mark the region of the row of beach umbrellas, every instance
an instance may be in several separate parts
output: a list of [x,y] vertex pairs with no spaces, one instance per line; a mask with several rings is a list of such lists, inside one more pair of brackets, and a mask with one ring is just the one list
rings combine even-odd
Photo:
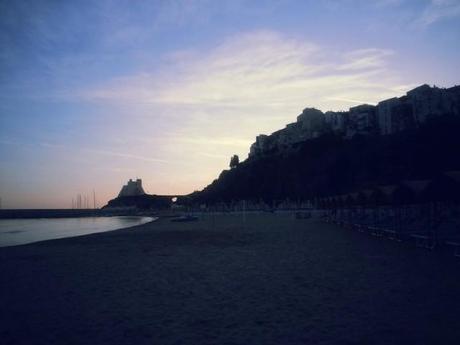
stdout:
[[415,180],[405,180],[397,184],[377,186],[350,193],[340,195],[336,195],[320,198],[318,201],[320,207],[330,209],[346,207],[359,206],[400,205],[434,202],[460,203],[460,171],[447,171],[431,179]]

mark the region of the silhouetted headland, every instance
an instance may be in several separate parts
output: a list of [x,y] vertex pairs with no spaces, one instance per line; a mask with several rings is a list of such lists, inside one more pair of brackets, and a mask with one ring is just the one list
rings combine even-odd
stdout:
[[271,207],[287,200],[299,203],[317,200],[321,198],[355,193],[387,185],[399,185],[405,181],[431,180],[440,179],[447,172],[460,170],[460,157],[458,152],[460,138],[460,85],[446,89],[424,85],[410,91],[403,97],[385,100],[374,106],[365,104],[351,108],[346,112],[322,112],[313,108],[307,108],[297,117],[297,121],[270,135],[260,135],[251,147],[248,159],[222,172],[218,178],[200,192],[195,192],[177,201],[186,205],[227,203],[244,200],[252,204],[267,204]]
[[172,204],[172,199],[177,196],[171,195],[166,196],[146,194],[142,186],[142,180],[138,178],[135,182],[131,179],[121,189],[117,197],[109,201],[102,209],[109,212],[128,212],[131,210],[155,210],[157,211],[170,209]]

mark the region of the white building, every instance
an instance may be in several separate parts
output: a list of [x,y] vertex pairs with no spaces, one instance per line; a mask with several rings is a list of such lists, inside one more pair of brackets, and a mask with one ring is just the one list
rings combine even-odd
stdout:
[[395,97],[379,102],[377,108],[377,120],[379,128],[379,133],[382,135],[387,135],[393,133],[392,119],[395,108],[400,104],[400,99]]
[[350,108],[348,119],[348,123],[346,125],[346,133],[345,137],[350,138],[357,134],[361,134],[366,135],[374,134],[377,130],[376,111],[376,107],[372,105],[364,104]]
[[328,111],[324,114],[325,122],[333,132],[344,132],[345,130],[345,124],[346,112],[338,112]]
[[417,126],[425,122],[427,119],[447,114],[451,111],[451,104],[453,100],[449,93],[444,89],[433,87],[433,88],[426,84],[425,84],[407,92],[407,97],[412,105],[415,122]]
[[302,140],[305,140],[317,137],[324,133],[325,129],[325,117],[323,113],[319,110],[314,108],[306,108],[297,118],[297,123],[300,124]]
[[320,110],[313,108],[306,108],[297,118],[296,122],[288,124],[284,129],[276,131],[270,135],[259,135],[250,149],[250,157],[257,156],[265,152],[288,149],[297,143],[318,137],[330,131],[343,135],[347,140],[357,134],[370,135],[388,135],[419,126],[430,118],[446,115],[460,116],[460,86],[456,86],[446,89],[431,87],[425,84],[410,91],[404,96],[399,98],[392,98],[382,101],[376,106],[365,104],[350,108],[349,112],[335,112],[329,111],[323,114]]

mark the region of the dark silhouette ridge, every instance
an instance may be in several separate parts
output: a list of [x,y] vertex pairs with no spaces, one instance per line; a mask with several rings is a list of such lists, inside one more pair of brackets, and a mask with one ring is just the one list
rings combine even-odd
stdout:
[[151,195],[147,194],[132,196],[124,196],[118,197],[109,201],[107,205],[103,207],[103,209],[114,208],[120,208],[133,207],[137,209],[167,209],[171,207],[172,201],[172,197],[168,196]]
[[142,186],[142,180],[138,179],[134,180],[130,179],[122,188],[118,196],[108,202],[109,203],[102,208],[105,211],[113,211],[117,209],[127,209],[127,208],[139,210],[146,210],[153,209],[158,210],[170,208],[174,199],[178,197],[175,195],[152,195],[145,193],[145,192]]
[[379,102],[377,106],[366,104],[359,105],[351,108],[347,111],[338,112],[328,111],[324,113],[314,108],[306,108],[297,118],[296,122],[288,124],[285,128],[268,135],[259,135],[251,146],[249,155],[250,159],[257,158],[270,153],[274,150],[288,151],[294,146],[299,143],[333,133],[346,139],[350,139],[357,135],[385,135],[394,134],[406,130],[418,128],[430,119],[442,116],[460,116],[460,86],[451,87],[447,89],[429,86],[425,84],[407,92],[405,96],[396,99],[396,97]]
[[[321,112],[307,109],[306,114],[313,113],[310,123],[315,125],[307,128],[312,136],[300,142],[298,136],[288,139],[284,133],[284,139],[280,140],[280,132],[300,133],[290,129],[288,124],[286,129],[258,139],[251,149],[250,157],[231,170],[223,170],[218,178],[200,192],[195,192],[185,197],[178,198],[178,203],[187,204],[230,202],[240,200],[264,201],[270,203],[277,200],[310,200],[327,196],[344,194],[372,188],[383,185],[396,185],[405,180],[420,180],[436,178],[446,171],[460,170],[460,135],[460,87],[445,89],[434,88],[424,85],[409,92],[407,96],[381,102],[377,108],[365,105],[352,108],[350,112],[364,111],[368,119],[376,119],[376,114],[380,112],[390,116],[393,126],[386,125],[390,130],[383,132],[376,121],[370,121],[366,130],[357,130],[355,125],[353,135],[345,135],[343,131],[335,131],[326,126],[324,132],[313,134],[312,128],[321,125]],[[384,112],[379,109],[382,105],[387,107]],[[418,122],[410,121],[410,117],[417,118]],[[385,105],[392,102],[393,107]],[[348,119],[348,127],[352,124]]]

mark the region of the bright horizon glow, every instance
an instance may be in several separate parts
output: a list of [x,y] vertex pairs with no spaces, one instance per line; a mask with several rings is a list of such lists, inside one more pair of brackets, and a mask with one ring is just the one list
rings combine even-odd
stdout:
[[68,208],[76,194],[91,196],[95,189],[99,207],[115,196],[129,178],[142,178],[145,191],[151,194],[185,194],[201,189],[213,181],[228,164],[233,153],[245,160],[257,134],[269,134],[294,121],[305,107],[315,107],[322,110],[344,110],[361,103],[376,103],[387,98],[403,95],[407,90],[424,83],[447,88],[460,83],[460,47],[460,2],[455,0],[400,0],[256,1],[201,1],[197,0],[118,2],[107,1],[94,2],[81,1],[58,3],[48,1],[4,2],[0,3],[0,89],[0,196],[3,208]]

